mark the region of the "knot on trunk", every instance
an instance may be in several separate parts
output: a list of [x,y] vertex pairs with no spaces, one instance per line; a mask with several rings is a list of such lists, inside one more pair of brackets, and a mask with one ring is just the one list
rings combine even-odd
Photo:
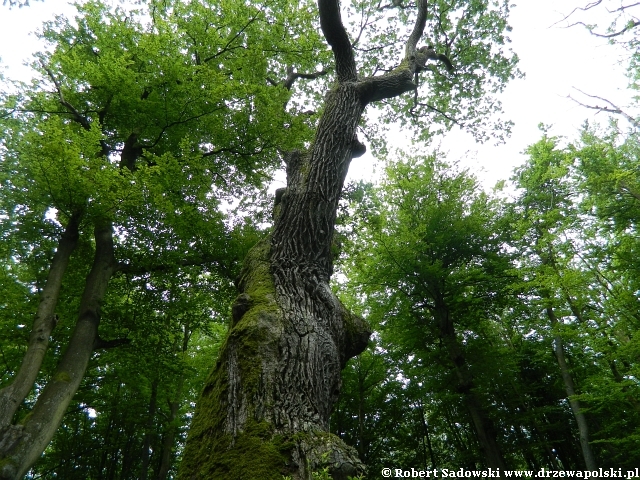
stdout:
[[252,299],[250,295],[246,293],[241,293],[236,299],[232,307],[232,318],[234,324],[238,322],[247,311],[249,311],[252,305]]
[[359,460],[357,452],[354,448],[347,445],[337,436],[326,432],[314,432],[300,436],[292,455],[293,463],[298,466],[298,470],[292,477],[296,479],[303,479],[310,478],[314,472],[319,472],[327,468],[333,480],[346,480],[351,477],[357,477],[366,474],[366,466]]

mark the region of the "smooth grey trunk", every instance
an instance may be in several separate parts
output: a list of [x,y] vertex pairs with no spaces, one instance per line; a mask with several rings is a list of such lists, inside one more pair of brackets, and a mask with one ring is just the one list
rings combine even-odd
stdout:
[[[563,340],[557,333],[554,337],[554,345],[553,349],[558,363],[570,406],[578,427],[579,440],[586,468],[592,470],[598,468],[589,442],[589,430],[587,420],[583,412],[579,400],[575,399],[576,391],[575,384],[570,369],[567,364],[564,351]],[[536,240],[536,246],[534,250],[540,259],[542,265],[551,267],[557,276],[561,278],[556,260],[557,255],[552,245],[541,247],[540,242],[543,234],[548,234],[548,230],[537,227],[539,236]],[[542,288],[540,292],[542,297],[548,304],[545,309],[547,316],[551,322],[552,329],[557,330],[559,322],[552,305],[553,294],[546,288]],[[581,313],[573,301],[568,291],[561,285],[561,290],[572,312],[578,320],[583,321]]]
[[464,354],[457,339],[453,322],[447,307],[442,300],[436,299],[434,313],[439,328],[440,334],[450,359],[454,366],[458,380],[457,391],[463,396],[464,402],[472,421],[477,438],[483,452],[487,467],[505,469],[506,467],[503,456],[496,439],[496,431],[492,421],[487,415],[483,406],[475,391],[475,387],[472,375],[468,368]]
[[145,430],[145,433],[141,455],[139,480],[147,480],[148,474],[148,470],[151,457],[150,452],[152,440],[154,422],[156,414],[158,385],[159,381],[156,377],[152,382],[148,416]]
[[[173,423],[177,417],[183,395],[184,383],[185,379],[184,375],[180,375],[177,384],[174,399],[169,402],[169,406],[170,412],[166,422],[167,428],[162,439],[162,445],[160,455],[160,462],[156,476],[156,480],[166,480],[172,463],[173,455],[173,451],[175,447],[175,441],[177,434],[177,426]],[[181,352],[184,357],[187,353],[192,332],[188,321],[184,326]]]
[[79,386],[83,377],[98,337],[98,329],[100,318],[100,305],[104,297],[109,280],[117,268],[113,248],[113,235],[111,223],[95,227],[95,253],[93,265],[88,275],[80,306],[77,323],[67,348],[58,365],[54,374],[43,390],[23,425],[7,427],[14,441],[3,445],[0,439],[0,444],[3,448],[0,452],[0,480],[20,480],[38,459],[53,437],[62,420],[68,406]]
[[79,238],[79,225],[82,214],[76,213],[70,217],[64,232],[59,240],[56,252],[53,257],[45,284],[40,295],[40,300],[36,313],[27,348],[20,367],[12,382],[0,390],[0,454],[2,450],[2,433],[11,423],[16,412],[33,387],[39,372],[48,347],[50,336],[57,323],[55,312],[62,283],[62,279],[68,265],[72,253],[75,249]]
[[[569,368],[566,361],[562,339],[558,334],[554,338],[554,353],[558,363],[570,406],[578,427],[580,443],[586,468],[589,470],[596,470],[597,466],[589,441],[589,432],[588,423],[581,407],[579,400],[575,398],[576,393],[575,384]],[[546,312],[553,328],[558,326],[558,320],[552,307],[547,307]]]

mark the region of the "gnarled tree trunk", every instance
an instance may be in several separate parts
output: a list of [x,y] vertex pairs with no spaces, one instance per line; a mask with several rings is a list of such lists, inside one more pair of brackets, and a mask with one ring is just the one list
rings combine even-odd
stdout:
[[348,359],[363,352],[371,332],[364,321],[346,310],[331,291],[329,281],[332,271],[331,248],[338,202],[351,158],[365,151],[356,138],[356,128],[368,103],[396,96],[416,88],[412,77],[420,68],[415,59],[416,45],[422,34],[426,19],[426,1],[419,2],[418,17],[407,45],[405,61],[393,72],[378,77],[358,78],[352,47],[341,21],[339,0],[318,0],[322,31],[335,54],[337,85],[327,94],[325,109],[309,152],[293,152],[287,155],[287,188],[277,194],[273,232],[252,250],[246,259],[238,285],[240,293],[233,307],[233,322],[219,358],[206,384],[195,413],[180,470],[180,479],[282,479],[283,474],[299,480],[309,478],[311,471],[327,467],[336,480],[365,471],[355,450],[328,432],[329,417],[339,394],[341,383],[340,372]]

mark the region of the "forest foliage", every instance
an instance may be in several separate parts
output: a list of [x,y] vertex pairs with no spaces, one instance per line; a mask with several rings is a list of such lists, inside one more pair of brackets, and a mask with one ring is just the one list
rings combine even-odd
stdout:
[[[31,84],[5,81],[0,97],[0,400],[10,404],[21,374],[30,384],[0,428],[0,452],[13,446],[10,432],[26,430],[51,413],[46,400],[67,395],[49,439],[39,441],[29,478],[175,479],[197,397],[226,335],[241,260],[270,227],[272,201],[266,190],[284,152],[307,147],[322,109],[323,91],[331,87],[330,54],[318,30],[313,3],[272,0],[264,3],[151,1],[134,9],[93,0],[80,4],[75,19],[60,17],[44,25],[40,36],[50,47],[35,55]],[[411,93],[383,103],[381,121],[371,118],[361,127],[371,149],[387,166],[377,185],[354,184],[347,187],[339,212],[335,290],[345,304],[368,320],[375,330],[369,349],[345,367],[341,397],[331,419],[331,431],[356,448],[374,480],[383,467],[552,469],[633,468],[640,466],[640,268],[640,143],[637,132],[613,121],[606,128],[587,124],[569,140],[546,134],[527,149],[527,161],[491,193],[484,190],[473,173],[428,149],[425,142],[459,124],[482,140],[508,135],[509,122],[500,119],[499,94],[508,80],[519,76],[517,57],[508,50],[506,2],[434,2],[432,41],[447,46],[457,69],[454,80],[434,67],[421,81],[422,102]],[[379,2],[354,2],[345,14],[349,24],[361,33],[351,41],[367,76],[399,55],[394,26],[405,24],[411,13],[400,8],[390,24]],[[382,133],[397,125],[415,134],[412,151],[390,149]],[[76,343],[88,342],[83,367],[63,368]],[[634,57],[628,68],[633,89],[639,76]],[[459,9],[458,24],[452,24],[446,8]],[[79,341],[78,326],[88,325]]]

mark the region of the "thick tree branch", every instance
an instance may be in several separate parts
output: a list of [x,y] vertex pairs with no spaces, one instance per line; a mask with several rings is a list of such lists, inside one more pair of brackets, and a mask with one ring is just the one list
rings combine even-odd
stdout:
[[359,88],[364,104],[395,97],[409,91],[415,90],[418,87],[414,81],[414,74],[419,71],[421,67],[416,60],[416,47],[418,42],[423,35],[427,16],[427,0],[419,0],[418,5],[418,13],[415,24],[407,42],[405,49],[405,59],[398,68],[384,75],[371,77],[367,78],[360,82]]
[[409,67],[405,66],[384,75],[367,78],[360,82],[359,87],[364,104],[368,103],[396,97],[402,94],[416,89],[416,85],[413,81],[413,69]]
[[[54,84],[57,92],[60,103],[65,107],[72,116],[73,120],[80,124],[85,130],[89,131],[91,127],[90,122],[87,117],[80,114],[78,110],[65,99],[63,95],[61,85],[51,70],[42,61],[41,63],[42,67],[47,73],[49,77]],[[107,156],[111,152],[104,140],[100,140],[102,151],[102,155]]]
[[407,42],[405,50],[405,58],[410,59],[414,56],[418,41],[419,41],[423,34],[426,23],[428,2],[427,0],[419,0],[417,4],[418,8],[417,18],[412,31]]
[[339,0],[318,0],[319,11],[321,28],[325,37],[333,52],[336,63],[336,72],[338,82],[343,83],[357,80],[357,70],[351,42],[341,20],[340,8],[340,4]]
[[59,99],[60,103],[65,107],[72,116],[74,120],[78,123],[86,130],[90,130],[90,122],[73,107],[64,97],[62,91],[61,85],[51,70],[43,63],[41,63],[42,66],[55,86]]
[[287,90],[291,89],[296,80],[301,78],[310,80],[318,78],[327,74],[328,72],[324,69],[310,74],[298,73],[294,71],[293,67],[289,67],[287,70],[287,77],[284,82],[284,86]]
[[103,349],[108,349],[117,347],[123,345],[130,344],[132,339],[125,338],[121,338],[110,340],[104,340],[98,336],[94,343],[94,350]]
[[310,80],[318,78],[327,74],[328,72],[323,69],[323,70],[308,74],[295,72],[294,67],[290,66],[287,69],[287,76],[283,82],[281,83],[267,76],[266,79],[272,86],[276,87],[282,85],[286,90],[291,90],[295,81],[301,78]]
[[178,261],[172,262],[169,264],[164,263],[151,265],[145,265],[125,263],[118,263],[116,272],[132,275],[140,275],[172,271],[178,268],[192,266],[202,266],[215,264],[218,270],[228,278],[232,280],[234,279],[233,267],[231,266],[226,258],[212,255],[203,255],[203,256],[184,258]]

